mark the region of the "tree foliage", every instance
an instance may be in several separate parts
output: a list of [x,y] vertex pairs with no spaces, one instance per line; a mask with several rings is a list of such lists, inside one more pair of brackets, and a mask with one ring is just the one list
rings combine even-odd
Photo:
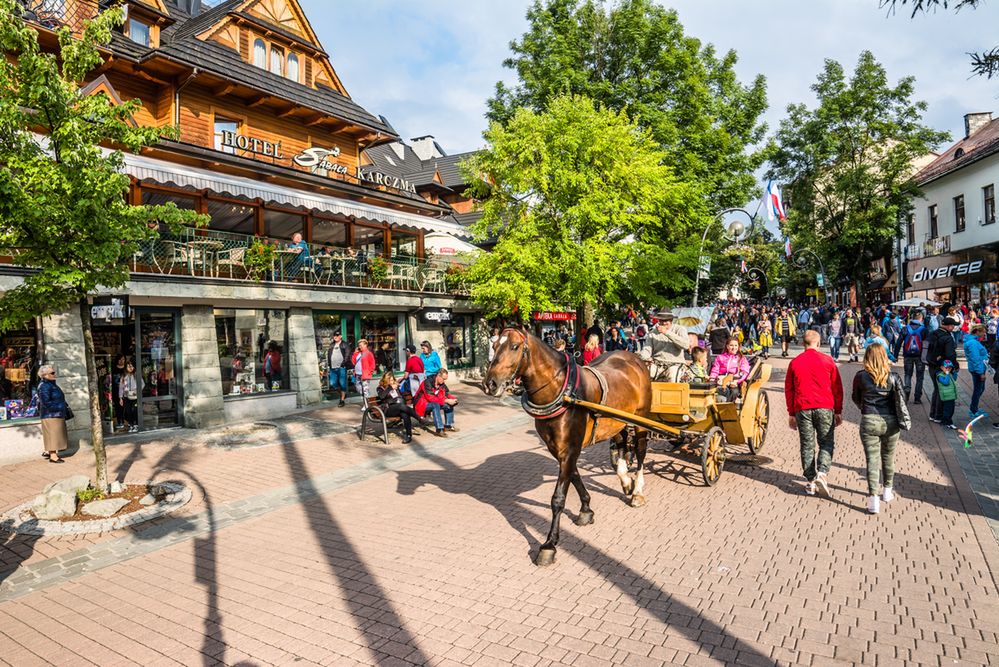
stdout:
[[699,189],[700,195],[717,209],[739,206],[752,197],[755,181],[753,172],[762,165],[764,154],[751,148],[761,141],[766,127],[758,120],[767,107],[764,77],[758,76],[750,86],[741,85],[733,71],[737,58],[733,50],[719,56],[712,46],[686,35],[675,11],[667,10],[649,0],[623,0],[607,9],[597,0],[537,0],[528,13],[529,30],[510,46],[514,55],[503,64],[516,71],[520,81],[512,88],[498,82],[495,95],[489,102],[489,119],[507,124],[522,106],[541,113],[557,95],[581,94],[610,109],[624,111],[658,143],[677,178]]
[[130,206],[127,201],[129,178],[124,174],[121,148],[134,151],[157,142],[168,129],[137,126],[131,118],[141,102],[135,100],[118,105],[104,94],[84,94],[83,81],[103,60],[98,48],[110,42],[112,30],[124,20],[121,9],[103,11],[75,35],[66,27],[59,29],[57,53],[41,49],[37,32],[21,19],[19,4],[13,0],[0,0],[0,48],[6,57],[0,59],[0,249],[28,271],[22,283],[0,296],[0,329],[17,328],[33,317],[61,312],[74,305],[80,306],[87,352],[94,448],[98,459],[98,485],[106,486],[100,416],[86,296],[100,288],[119,288],[127,282],[129,261],[138,248],[139,242],[156,236],[156,223],[176,224],[201,222],[200,216],[168,206]]
[[709,218],[702,200],[664,164],[664,155],[650,135],[631,122],[626,114],[601,108],[585,97],[565,95],[553,98],[544,113],[520,108],[505,125],[493,122],[486,133],[487,147],[464,166],[474,194],[483,201],[483,215],[472,230],[482,239],[499,235],[494,251],[481,256],[469,271],[473,298],[495,316],[572,306],[586,302],[594,304],[617,303],[628,281],[629,293],[650,302],[660,301],[664,282],[688,287],[693,276],[677,275],[691,256],[690,240]]
[[925,155],[949,136],[921,124],[926,104],[912,100],[914,80],[907,76],[892,87],[883,68],[868,51],[861,54],[853,74],[848,78],[839,62],[828,60],[812,88],[818,100],[814,110],[802,104],[790,105],[776,137],[769,176],[786,184],[784,193],[790,207],[786,227],[798,247],[808,247],[823,258],[830,276],[843,275],[859,281],[872,258],[886,254],[918,189],[912,180],[914,160]]
[[[984,3],[980,0],[880,0],[882,8],[887,7],[893,13],[898,5],[912,5],[911,17],[915,17],[919,13],[924,13],[942,7],[948,10],[952,5],[956,11],[966,8],[976,9]],[[972,71],[975,75],[984,76],[989,79],[999,74],[999,45],[986,51],[968,53],[971,59]]]

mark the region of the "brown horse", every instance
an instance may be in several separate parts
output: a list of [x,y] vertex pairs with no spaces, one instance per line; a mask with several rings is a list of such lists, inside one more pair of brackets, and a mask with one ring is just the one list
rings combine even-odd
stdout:
[[[500,397],[517,377],[525,390],[521,400],[526,412],[535,417],[536,432],[559,463],[559,475],[551,502],[553,515],[550,530],[536,560],[537,565],[548,565],[554,561],[559,535],[559,524],[570,482],[575,488],[582,502],[576,524],[587,525],[593,522],[590,498],[577,468],[577,461],[582,449],[592,443],[613,438],[612,453],[623,490],[635,507],[645,504],[643,469],[648,437],[645,430],[636,428],[630,445],[626,424],[608,417],[598,416],[580,407],[563,403],[563,397],[570,393],[579,399],[608,406],[646,417],[650,414],[651,389],[648,369],[635,354],[620,351],[602,355],[589,367],[605,379],[605,386],[594,374],[575,364],[568,355],[556,351],[535,336],[520,328],[505,328],[495,345],[495,356],[487,371],[481,388],[489,395]],[[633,454],[638,467],[635,478],[630,477],[628,463]]]

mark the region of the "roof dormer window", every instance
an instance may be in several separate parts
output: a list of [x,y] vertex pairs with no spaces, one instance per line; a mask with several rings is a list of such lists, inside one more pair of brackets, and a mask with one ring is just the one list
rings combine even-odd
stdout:
[[132,41],[145,47],[150,47],[150,25],[134,18],[129,18],[128,25],[128,38]]
[[257,68],[266,69],[267,63],[267,53],[266,44],[263,39],[258,38],[254,41],[253,58],[253,63]]
[[297,82],[300,80],[299,69],[299,61],[298,57],[295,53],[291,53],[288,55],[287,64],[286,75],[289,79]]
[[282,76],[284,75],[284,51],[281,49],[271,45],[270,60],[270,71],[275,74]]

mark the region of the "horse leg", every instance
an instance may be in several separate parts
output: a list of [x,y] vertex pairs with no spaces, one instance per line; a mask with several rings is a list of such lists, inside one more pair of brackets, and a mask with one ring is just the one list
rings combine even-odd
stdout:
[[637,466],[637,471],[634,490],[631,501],[631,507],[642,507],[646,502],[644,494],[644,462],[647,451],[648,437],[648,432],[643,430],[636,430],[634,438]]
[[540,566],[551,565],[555,559],[556,549],[559,539],[559,526],[561,515],[564,509],[566,497],[575,464],[567,458],[559,461],[559,474],[551,501],[552,519],[549,533],[545,542],[540,548],[536,562]]
[[623,492],[627,496],[631,496],[634,489],[634,482],[629,474],[629,465],[627,453],[628,443],[628,437],[626,431],[623,431],[619,434],[614,436],[613,439],[617,446],[618,454],[616,464],[616,473],[621,483]]
[[589,525],[593,523],[593,513],[590,507],[590,496],[583,482],[578,470],[578,466],[574,464],[572,472],[571,481],[579,496],[581,501],[580,511],[575,523],[580,526]]

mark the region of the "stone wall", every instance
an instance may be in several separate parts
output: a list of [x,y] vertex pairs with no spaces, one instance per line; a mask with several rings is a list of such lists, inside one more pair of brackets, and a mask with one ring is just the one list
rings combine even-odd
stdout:
[[290,308],[288,318],[288,340],[287,363],[290,387],[298,396],[298,406],[303,407],[318,404],[322,399],[322,394],[318,354],[316,346],[314,321],[312,310],[308,308]]
[[42,321],[44,345],[45,345],[43,362],[55,365],[57,372],[57,383],[64,393],[68,404],[74,412],[75,418],[67,422],[68,433],[71,446],[75,443],[88,448],[91,443],[91,426],[85,350],[79,306],[73,306],[67,312],[45,317]]
[[225,417],[214,313],[212,306],[188,305],[183,307],[181,318],[181,349],[183,380],[184,425],[191,428],[202,428],[216,426],[224,423]]

